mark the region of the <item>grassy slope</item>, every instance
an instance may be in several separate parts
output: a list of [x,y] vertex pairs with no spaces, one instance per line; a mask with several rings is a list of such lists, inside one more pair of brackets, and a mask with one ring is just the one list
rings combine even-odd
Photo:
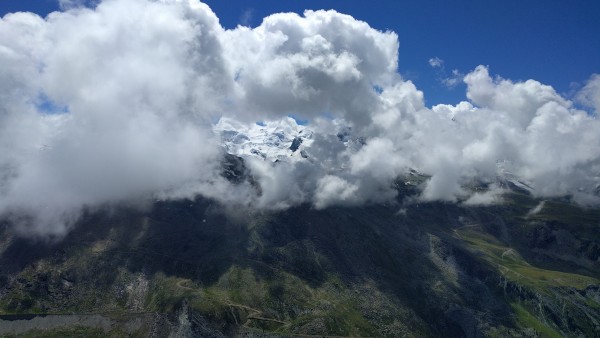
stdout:
[[[512,193],[505,196],[505,207],[503,217],[511,223],[510,231],[511,239],[508,243],[495,238],[481,226],[473,226],[455,230],[456,235],[486,262],[497,269],[505,279],[532,293],[558,301],[568,311],[570,307],[587,307],[597,310],[600,306],[596,299],[587,298],[582,301],[579,297],[572,298],[572,289],[581,292],[587,288],[600,285],[600,279],[588,275],[590,271],[569,262],[538,262],[545,267],[530,263],[519,252],[526,252],[530,258],[537,256],[532,251],[539,253],[541,249],[531,247],[531,237],[534,230],[547,222],[555,222],[580,238],[584,238],[598,241],[598,227],[600,223],[600,209],[584,209],[562,201],[545,201],[539,211],[533,215],[531,211],[542,202],[520,193]],[[568,332],[560,332],[555,324],[549,321],[539,309],[539,305],[534,301],[509,297],[519,327],[534,329],[540,335],[546,337],[563,337]],[[588,328],[587,335],[593,335],[598,333],[588,318],[582,317],[583,326]],[[590,273],[597,276],[597,270]],[[551,269],[557,266],[561,269]],[[578,273],[583,271],[587,274]]]

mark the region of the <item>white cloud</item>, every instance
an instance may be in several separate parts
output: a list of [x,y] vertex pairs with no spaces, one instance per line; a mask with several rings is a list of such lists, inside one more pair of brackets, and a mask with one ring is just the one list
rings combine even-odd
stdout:
[[247,9],[241,14],[239,22],[241,26],[250,26],[251,24],[251,22],[254,16],[254,10],[252,9]]
[[458,69],[454,69],[453,71],[452,69],[452,74],[449,76],[441,79],[441,82],[447,87],[451,89],[455,87],[463,81],[464,75]]
[[317,186],[315,201],[315,206],[318,208],[324,208],[332,204],[353,204],[354,200],[358,197],[357,191],[358,187],[337,176],[327,175],[320,179]]
[[502,194],[506,192],[505,190],[501,189],[496,186],[491,186],[488,191],[481,192],[477,192],[471,195],[468,199],[463,202],[464,205],[482,206],[494,204],[498,203],[502,201]]
[[449,89],[452,89],[462,82],[465,75],[457,69],[453,69],[449,74],[445,68],[445,61],[437,57],[435,57],[428,60],[429,65],[436,70],[437,77],[439,82],[443,85]]
[[[20,231],[44,235],[64,235],[84,210],[146,198],[191,198],[199,194],[227,204],[262,209],[280,209],[309,202],[317,208],[387,201],[395,198],[394,180],[412,167],[432,177],[422,186],[422,200],[461,200],[477,204],[495,201],[495,193],[470,194],[461,187],[472,179],[492,181],[509,167],[511,174],[532,184],[534,194],[545,196],[572,194],[580,201],[595,202],[592,190],[600,183],[600,123],[595,117],[577,109],[551,87],[532,80],[517,82],[490,76],[488,67],[480,66],[464,76],[457,70],[447,84],[454,85],[464,77],[469,102],[426,108],[422,94],[411,81],[403,81],[397,72],[399,42],[395,33],[377,31],[364,22],[333,11],[306,11],[303,16],[291,13],[271,14],[256,28],[223,29],[209,7],[195,0],[106,0],[93,7],[52,14],[45,19],[30,13],[9,14],[0,20],[0,214],[10,219]],[[315,133],[311,142],[302,145],[308,159],[274,162],[248,158],[246,162],[260,189],[248,183],[231,184],[220,176],[223,152],[212,126],[223,115],[238,129],[257,121],[279,121],[295,130],[289,115],[308,120]],[[576,99],[598,110],[598,75],[593,75]],[[39,106],[40,96],[69,110],[64,114],[50,114]],[[444,67],[441,59],[431,58],[432,67]],[[336,135],[345,132],[343,143]]]
[[278,13],[265,18],[260,26],[253,29],[243,28],[226,31],[223,35],[224,48],[232,69],[237,75],[236,88],[245,105],[230,112],[238,118],[254,121],[259,117],[278,117],[292,113],[301,118],[310,119],[327,112],[346,119],[357,126],[368,123],[368,112],[377,100],[376,94],[372,89],[374,85],[385,86],[396,76],[398,41],[395,33],[375,31],[365,23],[334,11],[306,11],[302,17],[294,13]]
[[[220,153],[207,122],[232,84],[218,49],[220,44],[217,34],[221,29],[215,16],[206,6],[195,7],[184,3],[137,1],[105,1],[95,9],[51,14],[46,21],[33,14],[24,13],[5,16],[0,23],[0,49],[5,50],[0,56],[0,84],[19,90],[3,91],[7,97],[0,104],[0,118],[2,123],[0,167],[2,171],[0,212],[13,218],[31,220],[20,222],[21,230],[60,235],[70,226],[82,209],[144,195],[196,181],[215,181],[220,179],[216,174]],[[48,116],[31,104],[40,93],[69,107],[69,113],[58,116]],[[38,151],[39,144],[47,145],[48,150]]]
[[58,0],[59,7],[63,10],[68,10],[81,8],[88,7],[93,7],[100,3],[102,1],[100,0]]
[[588,107],[592,107],[597,115],[600,111],[600,74],[593,74],[590,78],[586,84],[576,95],[576,100],[580,103]]
[[529,217],[537,214],[541,212],[543,209],[545,205],[545,201],[541,201],[541,202],[529,211],[526,216]]
[[444,60],[443,60],[438,57],[433,57],[428,60],[429,65],[434,68],[443,68],[444,62]]

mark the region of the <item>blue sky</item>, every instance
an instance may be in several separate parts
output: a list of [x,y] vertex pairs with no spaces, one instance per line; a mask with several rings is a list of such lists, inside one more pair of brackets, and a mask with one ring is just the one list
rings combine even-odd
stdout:
[[[454,68],[460,73],[470,72],[479,64],[490,66],[491,73],[515,80],[535,79],[543,83],[551,85],[566,97],[594,73],[600,73],[600,1],[510,0],[463,1],[459,2],[426,0],[395,1],[380,1],[375,2],[342,0],[299,1],[265,0],[251,2],[240,0],[225,1],[217,0],[205,0],[215,12],[224,27],[231,28],[239,24],[254,26],[259,24],[264,16],[277,12],[288,11],[302,13],[304,9],[334,9],[365,21],[376,29],[396,31],[400,39],[399,72],[406,78],[415,82],[418,88],[424,91],[427,105],[442,103],[456,103],[464,98],[464,86],[460,84],[452,88],[445,86],[439,79],[450,77]],[[15,11],[32,11],[43,16],[59,7],[56,0],[27,0],[13,1],[1,0],[0,11],[2,15]],[[431,67],[428,60],[435,57],[444,60],[444,69]]]

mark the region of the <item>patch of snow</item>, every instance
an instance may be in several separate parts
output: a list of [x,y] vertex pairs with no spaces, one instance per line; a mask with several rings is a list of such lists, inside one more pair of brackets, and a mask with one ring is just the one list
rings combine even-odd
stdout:
[[[305,126],[299,124],[292,118],[286,118],[275,121],[266,121],[260,124],[247,125],[232,119],[223,117],[213,128],[214,132],[220,135],[223,145],[228,153],[242,157],[256,157],[271,161],[282,160],[293,161],[302,159],[308,157],[307,152],[303,149],[310,147],[313,141],[313,131]],[[295,142],[298,147],[291,147],[295,139],[300,140]]]

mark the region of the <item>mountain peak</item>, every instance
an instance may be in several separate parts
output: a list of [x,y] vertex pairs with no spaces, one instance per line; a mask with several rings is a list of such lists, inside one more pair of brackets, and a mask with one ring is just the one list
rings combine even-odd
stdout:
[[303,156],[292,156],[299,150],[301,152],[312,143],[313,131],[307,127],[298,124],[293,118],[289,117],[274,121],[267,121],[260,123],[250,124],[244,124],[230,118],[223,117],[219,121],[213,128],[214,132],[220,135],[223,145],[227,152],[233,155],[244,157],[256,157],[271,161],[296,159],[297,161],[305,157]]

